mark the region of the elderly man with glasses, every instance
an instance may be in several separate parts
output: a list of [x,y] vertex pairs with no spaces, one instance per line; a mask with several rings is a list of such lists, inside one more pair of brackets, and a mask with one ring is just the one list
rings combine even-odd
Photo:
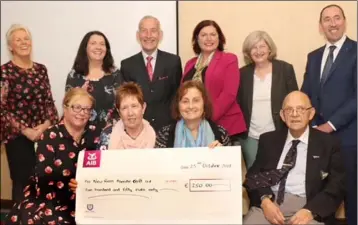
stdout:
[[344,168],[341,158],[339,144],[335,137],[308,126],[314,116],[315,112],[307,95],[299,91],[293,91],[284,99],[282,108],[280,112],[281,119],[286,123],[288,130],[273,131],[261,135],[259,139],[258,152],[255,162],[248,172],[244,184],[248,191],[251,202],[250,210],[244,219],[244,224],[329,224],[334,223],[334,215],[343,199],[344,193]]

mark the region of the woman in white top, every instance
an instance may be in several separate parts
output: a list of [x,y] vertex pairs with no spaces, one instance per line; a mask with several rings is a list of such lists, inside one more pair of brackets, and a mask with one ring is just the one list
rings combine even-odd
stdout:
[[247,36],[243,44],[243,52],[246,65],[240,69],[241,78],[240,81],[240,87],[238,95],[238,100],[243,112],[248,131],[240,138],[243,154],[247,168],[249,169],[253,163],[256,157],[259,136],[263,133],[286,127],[281,120],[279,114],[283,100],[288,93],[298,89],[295,73],[292,65],[284,61],[276,59],[277,49],[275,44],[270,36],[264,31],[254,31]]

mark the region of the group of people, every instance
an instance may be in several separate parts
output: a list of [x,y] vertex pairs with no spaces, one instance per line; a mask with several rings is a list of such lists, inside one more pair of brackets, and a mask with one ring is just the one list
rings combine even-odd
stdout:
[[213,147],[240,144],[248,171],[244,184],[249,194],[252,207],[244,219],[245,224],[282,224],[288,221],[294,224],[332,222],[335,211],[344,199],[349,224],[356,224],[357,174],[357,116],[356,80],[357,76],[357,43],[345,36],[346,22],[344,11],[337,5],[329,5],[322,9],[319,20],[320,28],[327,40],[327,44],[309,54],[303,86],[299,92],[293,65],[277,59],[277,47],[266,31],[255,31],[248,35],[243,44],[243,49],[246,65],[240,68],[235,54],[224,51],[226,39],[219,25],[213,20],[202,20],[193,30],[192,45],[195,57],[186,62],[183,74],[180,56],[159,50],[158,46],[163,35],[159,20],[152,16],[145,16],[139,21],[137,36],[143,51],[122,61],[119,69],[115,66],[109,41],[103,33],[96,31],[88,32],[81,41],[73,66],[67,78],[63,103],[63,115],[61,119],[54,104],[46,67],[31,59],[32,43],[31,34],[25,26],[13,25],[6,34],[8,46],[12,59],[1,67],[1,141],[5,143],[13,187],[12,198],[16,203],[7,217],[7,224],[75,224],[75,192],[77,185],[75,178],[78,152],[88,149],[105,149]]

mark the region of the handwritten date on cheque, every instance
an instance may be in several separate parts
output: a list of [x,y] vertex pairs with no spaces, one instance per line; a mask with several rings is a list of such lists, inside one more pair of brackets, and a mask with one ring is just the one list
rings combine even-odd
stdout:
[[187,165],[183,165],[179,168],[184,169],[192,169],[201,168],[205,169],[210,168],[231,168],[231,164],[224,164],[210,163],[202,162],[198,162],[193,164]]

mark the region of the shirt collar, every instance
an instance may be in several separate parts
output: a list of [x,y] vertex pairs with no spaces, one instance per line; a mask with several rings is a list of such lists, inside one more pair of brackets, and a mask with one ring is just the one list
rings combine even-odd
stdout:
[[[154,57],[153,58],[152,60],[155,60],[157,58],[158,50],[157,48],[150,56]],[[146,61],[148,56],[149,56],[147,53],[142,50],[142,54],[145,61]]]
[[309,126],[307,126],[303,134],[298,138],[294,138],[288,130],[288,133],[286,141],[286,145],[290,143],[294,140],[299,140],[303,143],[307,145],[308,145],[309,130]]
[[343,45],[347,37],[346,35],[343,35],[337,42],[333,43],[333,44],[327,41],[326,44],[325,50],[328,50],[330,46],[335,45],[337,50],[341,49],[341,48]]

